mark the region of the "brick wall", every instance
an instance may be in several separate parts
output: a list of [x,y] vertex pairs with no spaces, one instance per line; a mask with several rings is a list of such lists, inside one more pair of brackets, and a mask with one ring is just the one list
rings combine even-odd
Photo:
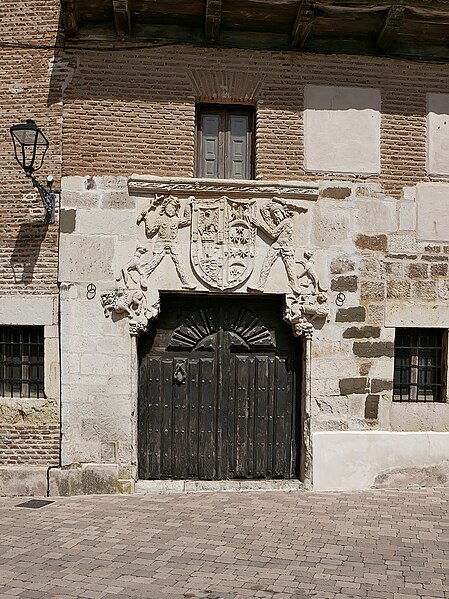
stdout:
[[59,425],[40,425],[20,424],[10,424],[0,423],[0,465],[17,465],[21,464],[34,465],[56,465],[59,461]]
[[[0,192],[0,326],[2,322],[2,300],[8,301],[5,296],[18,295],[49,295],[57,293],[57,226],[44,224],[44,212],[41,201],[13,157],[13,147],[8,127],[32,117],[46,134],[50,144],[43,168],[36,175],[39,180],[45,181],[48,174],[53,175],[57,189],[61,173],[61,129],[62,107],[60,101],[64,71],[55,60],[56,48],[62,41],[59,25],[60,0],[2,0],[0,7],[0,157],[1,167]],[[21,420],[23,405],[11,399],[8,403],[8,421],[3,421],[5,406],[3,402],[0,407],[0,465],[51,465],[59,462],[59,426],[53,415],[48,421],[43,416],[38,424]]]
[[43,225],[44,213],[40,200],[14,158],[9,128],[13,124],[32,117],[44,131],[51,143],[44,166],[38,176],[45,181],[47,174],[53,174],[57,187],[60,176],[61,150],[61,122],[62,108],[59,102],[60,96],[61,78],[54,68],[55,44],[59,43],[59,0],[2,0],[0,10],[0,123],[0,159],[2,167],[0,184],[0,295],[25,293],[44,294],[56,292],[57,260],[57,228]]
[[426,93],[445,90],[449,66],[370,57],[319,55],[240,50],[226,50],[172,46],[163,48],[103,52],[69,50],[64,59],[79,65],[64,94],[64,174],[130,174],[134,172],[168,176],[192,176],[194,172],[194,102],[236,102],[257,104],[257,178],[314,180],[318,176],[304,171],[303,117],[303,91],[306,84],[380,87],[382,98],[381,175],[369,177],[371,181],[382,183],[388,192],[399,196],[402,186],[428,180],[425,173]]

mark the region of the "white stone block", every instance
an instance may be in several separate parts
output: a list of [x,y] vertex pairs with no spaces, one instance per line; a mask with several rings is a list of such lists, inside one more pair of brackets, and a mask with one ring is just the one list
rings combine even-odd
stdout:
[[353,234],[352,225],[352,220],[349,212],[344,209],[338,209],[333,202],[324,202],[323,200],[317,208],[315,215],[313,241],[314,245],[324,248],[339,246],[341,247],[352,248],[352,238]]
[[311,171],[345,173],[380,173],[380,116],[381,98],[379,89],[355,87],[309,85],[305,87],[304,114],[305,144],[305,169]]
[[90,403],[80,406],[80,411],[83,410],[81,417],[90,419],[101,418],[107,419],[111,418],[126,421],[131,419],[131,415],[130,388],[128,389],[129,395],[123,395],[119,396],[115,394],[99,394],[95,392],[90,393],[89,396]]
[[443,303],[438,305],[428,302],[418,302],[415,300],[403,301],[393,301],[387,300],[385,311],[385,327],[403,327],[442,328],[449,328],[449,306]]
[[317,432],[312,434],[313,452],[313,490],[358,490],[374,488],[376,477],[399,469],[412,468],[417,469],[441,464],[448,461],[449,433],[431,432],[417,432],[351,431]]
[[375,233],[385,233],[395,231],[397,228],[396,205],[396,200],[362,198],[356,202],[357,213],[356,224],[357,231],[364,234]]
[[416,186],[411,186],[407,187],[403,187],[402,194],[403,195],[403,199],[407,201],[413,201],[413,203],[416,199]]
[[7,325],[20,325],[24,326],[31,325],[52,325],[58,323],[57,310],[57,296],[16,296],[4,296],[0,297],[0,324]]
[[415,254],[419,252],[421,248],[416,240],[415,235],[399,234],[391,234],[388,239],[388,249],[391,253],[408,254]]
[[121,357],[116,357],[107,355],[91,354],[86,354],[81,357],[81,374],[86,375],[112,375],[118,372],[122,373],[125,376],[129,376],[130,367],[129,358]]
[[60,379],[59,356],[59,341],[58,337],[46,337],[46,331],[47,327],[44,328],[44,354],[45,366],[44,371],[45,375],[44,386],[46,397],[51,398],[59,398],[60,392]]
[[131,434],[131,418],[120,418],[114,417],[106,418],[97,416],[93,418],[83,418],[81,422],[81,436],[80,443],[89,442],[103,442],[108,441],[113,442],[130,440]]
[[[410,403],[392,402],[390,410],[390,424],[391,430],[398,431],[426,431],[449,432],[449,403]],[[449,456],[449,444],[448,446],[448,458]]]
[[82,192],[86,191],[85,178],[81,176],[64,176],[61,180],[61,189],[62,193],[67,192]]
[[[127,233],[134,234],[136,227],[136,218],[134,210],[109,210],[105,209],[99,210],[87,210],[77,209],[76,228],[76,232],[82,235],[122,235]],[[133,253],[135,248],[131,248]]]
[[[393,368],[394,362],[393,358],[383,356],[381,357],[377,357],[372,360],[372,365],[368,374],[369,378],[374,379],[381,379],[390,381],[393,380]],[[393,337],[392,341],[394,342],[395,329],[390,329],[393,333]]]
[[417,236],[419,240],[430,241],[444,241],[449,242],[449,184],[445,183],[421,183],[417,185]]
[[449,93],[427,93],[427,171],[430,176],[442,176],[449,175]]
[[399,230],[404,231],[414,231],[416,228],[416,202],[403,201],[399,203]]
[[79,463],[98,462],[100,461],[100,442],[91,442],[85,441],[81,442],[79,436],[66,438],[63,431],[62,458],[62,466]]
[[111,266],[114,253],[114,242],[112,238],[104,236],[93,236],[69,234],[62,234],[60,238],[60,255],[59,280],[63,282],[78,282],[82,281],[95,283],[99,280],[112,280],[113,276]]

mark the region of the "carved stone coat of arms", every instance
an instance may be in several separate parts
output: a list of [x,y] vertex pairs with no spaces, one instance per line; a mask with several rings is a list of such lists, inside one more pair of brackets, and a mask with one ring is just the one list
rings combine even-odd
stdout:
[[225,195],[215,200],[195,200],[193,204],[191,246],[191,260],[192,266],[197,276],[208,285],[221,290],[234,288],[243,283],[250,277],[254,266],[254,261],[256,229],[251,223],[249,217],[254,217],[254,201],[250,200],[230,199]]

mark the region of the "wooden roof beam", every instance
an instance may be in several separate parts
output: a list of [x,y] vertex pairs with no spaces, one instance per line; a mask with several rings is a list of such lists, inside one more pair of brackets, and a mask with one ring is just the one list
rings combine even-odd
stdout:
[[64,31],[66,37],[70,37],[78,35],[79,31],[77,9],[77,0],[62,0],[62,15]]
[[208,43],[215,43],[218,38],[220,29],[222,6],[222,0],[207,0],[206,8],[205,29],[205,38]]
[[128,0],[112,0],[114,13],[115,24],[117,35],[121,38],[129,37],[131,33],[131,19]]
[[397,5],[392,5],[389,10],[383,26],[379,34],[376,42],[376,46],[379,50],[386,51],[393,44],[396,32],[399,30],[404,16],[405,6]]
[[291,48],[302,48],[304,45],[311,30],[315,11],[314,4],[311,0],[301,0],[299,3],[298,10],[291,35]]

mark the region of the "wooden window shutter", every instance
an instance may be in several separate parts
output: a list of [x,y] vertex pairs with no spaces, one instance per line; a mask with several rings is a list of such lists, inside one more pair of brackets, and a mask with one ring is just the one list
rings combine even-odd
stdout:
[[254,114],[251,108],[235,106],[200,105],[197,109],[197,139],[196,172],[197,176],[207,178],[251,179],[253,175],[252,160],[252,145]]
[[227,178],[238,179],[246,179],[250,178],[249,167],[249,115],[241,114],[242,115],[229,113],[227,121],[227,131],[228,129],[226,154],[228,158],[227,163],[226,174]]
[[220,153],[220,130],[221,118],[219,114],[201,114],[201,126],[200,157],[199,173],[201,177],[216,178],[222,177],[220,170],[220,164],[221,158]]

